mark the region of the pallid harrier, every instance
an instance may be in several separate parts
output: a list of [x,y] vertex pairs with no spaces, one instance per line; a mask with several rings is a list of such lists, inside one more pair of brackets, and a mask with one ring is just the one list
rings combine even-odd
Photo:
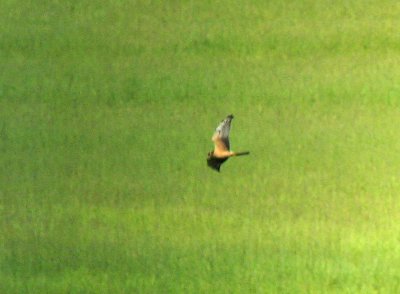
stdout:
[[218,126],[215,132],[212,137],[212,142],[213,140],[215,146],[213,151],[209,151],[207,159],[207,163],[210,168],[220,171],[220,167],[229,157],[236,156],[247,155],[251,152],[246,151],[244,152],[234,152],[230,151],[229,135],[231,124],[232,118],[233,120],[233,115],[228,115]]

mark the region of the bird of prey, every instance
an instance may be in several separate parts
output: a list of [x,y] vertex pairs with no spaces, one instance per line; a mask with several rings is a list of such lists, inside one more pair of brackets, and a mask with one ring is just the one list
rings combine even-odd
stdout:
[[232,114],[226,117],[218,126],[215,131],[212,137],[212,141],[214,142],[214,150],[209,152],[207,159],[207,163],[210,168],[214,169],[219,172],[221,166],[225,161],[231,157],[236,156],[247,155],[251,152],[247,151],[243,152],[234,152],[230,151],[229,134],[231,126],[231,122],[233,118]]

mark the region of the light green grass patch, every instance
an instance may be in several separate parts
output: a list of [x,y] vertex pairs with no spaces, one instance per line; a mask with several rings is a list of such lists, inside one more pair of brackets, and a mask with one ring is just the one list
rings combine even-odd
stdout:
[[[397,36],[399,5],[394,1],[338,1],[229,2],[191,1],[176,2],[142,1],[29,2],[5,1],[0,12],[0,266],[0,293],[397,293],[399,288],[399,202],[400,142],[398,128],[400,121],[398,54]],[[218,122],[229,113],[235,114],[231,136],[232,150],[250,150],[251,156],[229,159],[219,174],[206,167],[205,156],[212,148],[211,135]]]

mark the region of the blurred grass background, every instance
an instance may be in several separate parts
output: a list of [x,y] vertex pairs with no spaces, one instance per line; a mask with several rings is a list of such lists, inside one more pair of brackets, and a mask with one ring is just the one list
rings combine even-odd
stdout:
[[[397,293],[400,287],[400,216],[399,212],[400,132],[400,63],[400,4],[396,1],[194,1],[27,1],[5,0],[0,6],[0,293]],[[205,158],[212,145],[210,138],[218,122],[231,112],[235,115],[231,137],[232,150],[251,150],[251,157],[230,159],[219,174],[206,167]]]

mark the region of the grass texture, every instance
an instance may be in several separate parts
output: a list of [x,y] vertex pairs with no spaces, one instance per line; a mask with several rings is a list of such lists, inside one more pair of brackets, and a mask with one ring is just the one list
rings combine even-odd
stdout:
[[[398,293],[400,289],[400,49],[398,30],[400,23],[400,4],[396,1],[196,1],[111,0],[26,1],[4,0],[0,7],[0,293]],[[212,149],[211,135],[218,122],[230,113],[235,114],[231,135],[232,150],[251,150],[251,156],[230,159],[219,174],[206,167],[206,153]]]

